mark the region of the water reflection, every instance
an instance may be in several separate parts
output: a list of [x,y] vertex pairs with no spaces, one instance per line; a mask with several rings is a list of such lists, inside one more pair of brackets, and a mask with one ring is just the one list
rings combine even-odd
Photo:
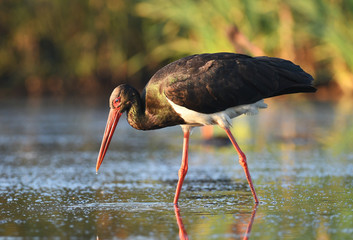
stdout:
[[[259,204],[258,203],[254,204],[253,209],[251,213],[251,215],[247,224],[245,232],[243,230],[242,225],[238,226],[238,223],[234,223],[232,227],[231,228],[232,233],[230,234],[233,236],[240,236],[244,232],[243,236],[243,240],[248,240],[251,232],[252,227],[255,217],[257,209]],[[182,240],[189,240],[188,235],[183,223],[183,222],[178,205],[174,205],[175,216],[179,230],[179,239]]]
[[248,224],[247,227],[246,231],[243,238],[245,240],[249,239],[249,238],[251,231],[252,227],[255,217],[258,205],[259,204],[255,204],[253,208],[253,210]]
[[187,240],[189,239],[183,223],[182,218],[180,214],[180,210],[178,206],[179,205],[174,205],[174,207],[175,215],[179,230],[179,236],[180,240]]
[[[176,232],[181,240],[189,239],[188,233],[183,221],[188,222],[187,226],[189,226],[193,236],[192,238],[195,238],[195,226],[189,219],[194,218],[195,212],[186,212],[182,215],[178,206],[174,206],[174,211],[176,223],[178,227],[178,232],[172,231],[171,234],[166,232],[171,230],[167,228],[168,222],[162,223],[153,218],[147,216],[144,223],[149,227],[150,234],[143,233],[149,229],[144,229],[141,233],[141,225],[138,223],[132,226],[134,232],[126,228],[128,223],[122,218],[119,222],[117,219],[119,212],[114,212],[117,210],[110,210],[114,213],[109,213],[107,209],[100,211],[96,210],[99,215],[96,220],[97,231],[96,229],[97,239],[130,239],[132,235],[136,239],[140,238],[147,239],[175,239],[172,234]],[[204,228],[198,230],[205,231],[206,234],[196,237],[198,239],[206,239],[212,236],[225,236],[217,238],[221,239],[225,238],[230,239],[250,239],[252,227],[256,216],[256,212],[258,208],[258,205],[254,205],[252,211],[240,214],[234,210],[235,215],[232,220],[222,227],[224,232],[218,232],[216,233],[206,232],[216,228],[219,222],[217,222],[213,225],[208,225]],[[161,224],[163,228],[159,229],[160,233],[157,238],[154,231],[156,226],[160,225]],[[164,217],[170,215],[166,213],[171,211],[170,205],[165,213],[163,210]],[[142,217],[139,213],[136,213],[136,218]],[[108,207],[119,206],[115,204],[112,204]],[[123,212],[119,214],[125,215],[127,214]],[[156,213],[150,212],[151,216]],[[156,236],[154,237],[148,237],[148,235]],[[220,218],[216,221],[223,221]],[[161,217],[163,215],[155,215]],[[226,214],[227,218],[230,214]],[[128,203],[123,205],[128,206]]]

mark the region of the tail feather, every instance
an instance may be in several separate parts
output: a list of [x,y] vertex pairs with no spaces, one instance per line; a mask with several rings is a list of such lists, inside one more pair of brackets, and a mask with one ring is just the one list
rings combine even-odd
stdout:
[[270,97],[286,94],[296,93],[301,92],[315,92],[316,88],[312,85],[314,80],[312,76],[304,71],[301,67],[295,64],[290,61],[284,59],[269,57],[255,57],[259,60],[264,64],[271,65],[272,69],[276,69],[278,75],[282,80],[278,82],[283,87],[278,87],[279,91],[273,93]]

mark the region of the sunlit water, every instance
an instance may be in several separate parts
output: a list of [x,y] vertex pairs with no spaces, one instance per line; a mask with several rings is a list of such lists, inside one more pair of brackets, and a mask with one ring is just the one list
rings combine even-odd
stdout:
[[[108,112],[107,106],[93,101],[0,100],[0,239],[24,239],[35,238],[64,239],[176,239],[187,236],[191,239],[242,239],[247,236],[252,239],[353,239],[353,138],[352,101],[314,103],[298,100],[278,98],[269,102],[269,108],[254,116],[244,116],[235,120],[232,131],[247,156],[250,170],[260,202],[256,207],[234,148],[222,139],[207,141],[203,140],[198,129],[194,130],[190,143],[189,169],[179,201],[179,213],[172,204],[181,159],[182,141],[182,132],[179,127],[144,132],[132,129],[123,118],[119,123],[110,148],[98,174],[95,173],[95,164]],[[215,129],[215,136],[226,137],[220,129]]]

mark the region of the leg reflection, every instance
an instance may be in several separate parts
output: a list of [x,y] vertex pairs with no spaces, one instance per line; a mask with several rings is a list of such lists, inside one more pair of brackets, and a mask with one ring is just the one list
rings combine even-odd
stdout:
[[[174,209],[177,222],[179,229],[179,236],[180,240],[188,240],[188,236],[183,223],[180,215],[180,211],[178,205],[174,205]],[[255,204],[254,204],[250,219],[249,219],[246,230],[243,237],[243,240],[248,240],[251,232],[252,227],[255,217],[258,206],[258,203],[257,203]],[[237,236],[239,233],[237,230],[236,232]]]
[[188,240],[188,236],[183,224],[182,219],[180,215],[180,211],[178,205],[174,205],[175,214],[177,222],[179,229],[179,236],[180,240]]
[[254,221],[258,205],[258,203],[255,203],[255,205],[253,207],[252,213],[249,221],[247,227],[246,231],[244,235],[243,240],[248,240],[248,238],[250,234],[252,227],[252,225]]

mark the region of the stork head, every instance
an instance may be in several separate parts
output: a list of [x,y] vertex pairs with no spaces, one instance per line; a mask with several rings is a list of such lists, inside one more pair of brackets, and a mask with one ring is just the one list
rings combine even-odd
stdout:
[[134,100],[135,91],[132,91],[132,87],[125,84],[120,85],[114,89],[109,99],[109,104],[110,110],[103,137],[98,157],[97,159],[96,170],[97,171],[102,163],[104,158],[107,151],[113,135],[118,122],[123,112],[127,111],[131,106],[133,98]]

